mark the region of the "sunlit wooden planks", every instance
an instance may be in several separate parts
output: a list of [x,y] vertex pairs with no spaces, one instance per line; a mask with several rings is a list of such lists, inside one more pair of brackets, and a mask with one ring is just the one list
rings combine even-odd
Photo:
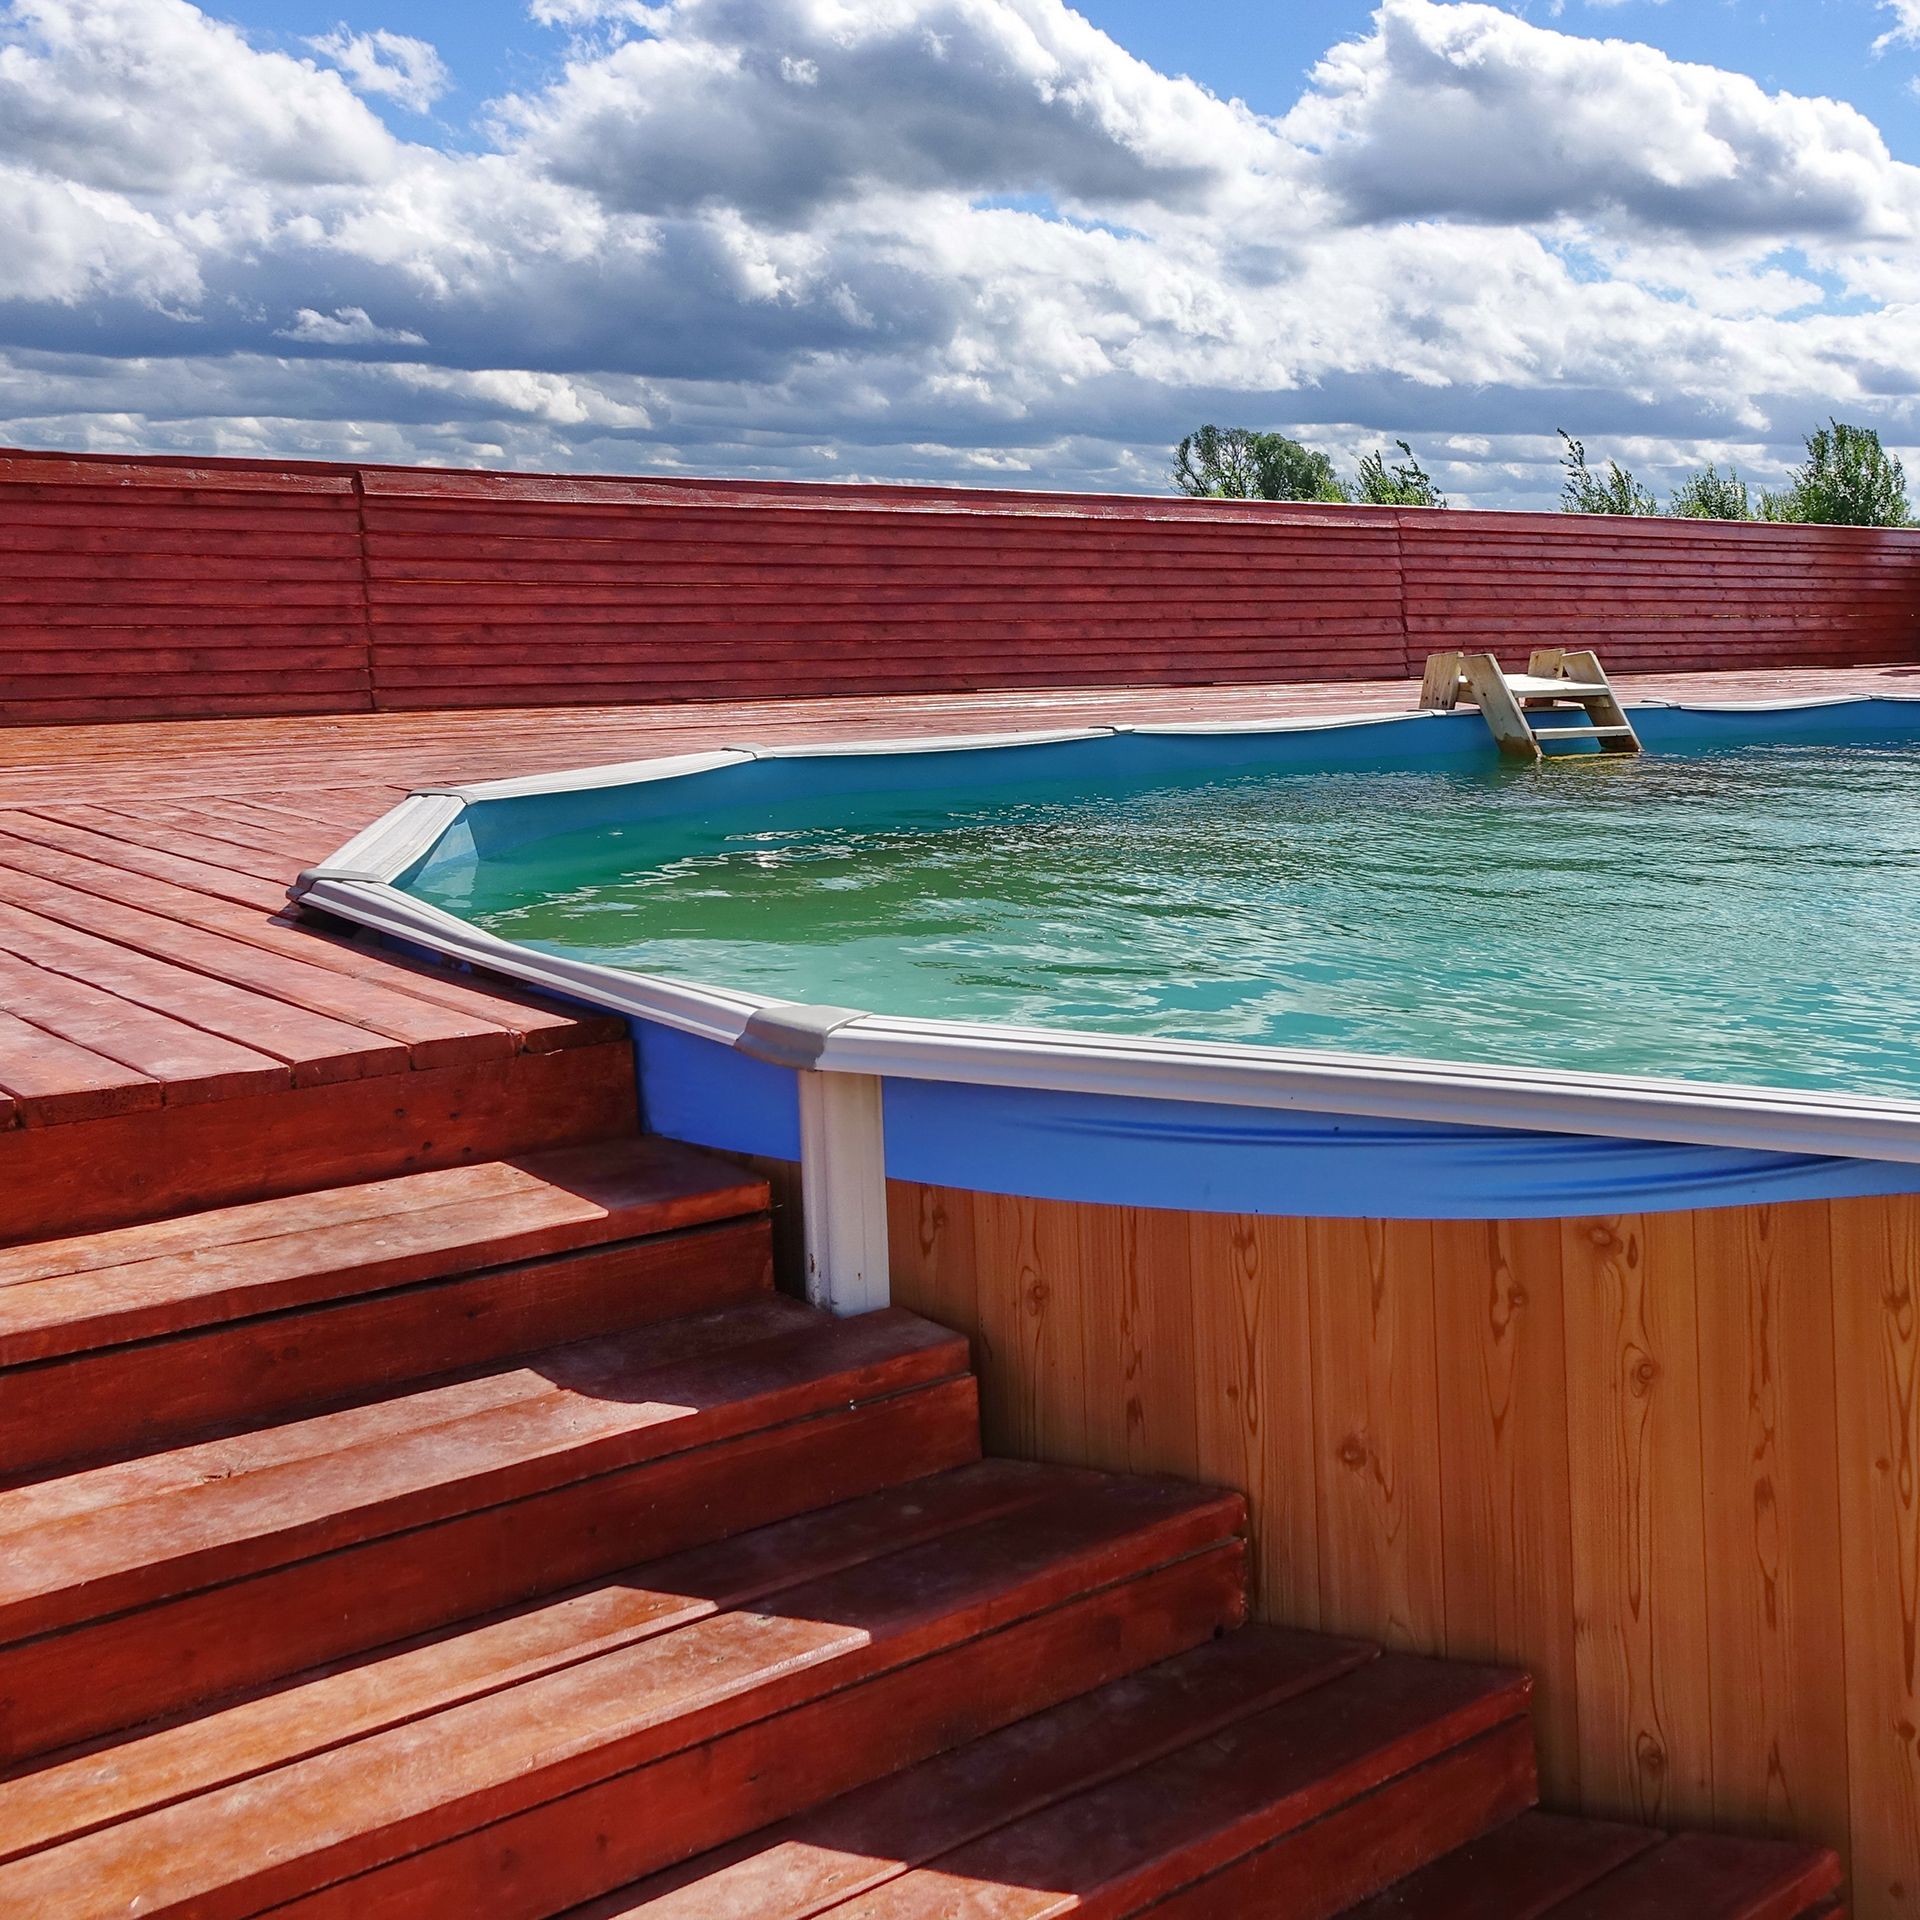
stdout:
[[1852,1851],[1855,1913],[1885,1920],[1920,1912],[1920,1197],[1863,1199],[1701,1213],[1540,1222],[1322,1222],[1077,1207],[902,1185],[894,1190],[894,1288],[902,1304],[969,1323],[999,1446],[1094,1463],[1173,1467],[1191,1445],[1201,1476],[1248,1496],[1261,1618],[1395,1637],[1420,1651],[1499,1658],[1530,1668],[1548,1802],[1568,1808],[1815,1840]]

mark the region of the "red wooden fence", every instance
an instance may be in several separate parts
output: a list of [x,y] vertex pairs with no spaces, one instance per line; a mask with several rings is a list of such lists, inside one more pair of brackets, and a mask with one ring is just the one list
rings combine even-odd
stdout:
[[247,461],[136,460],[0,453],[0,720],[14,724],[107,719],[1144,683],[1323,681],[1407,676],[1443,645],[1501,650],[1578,640],[1625,669],[1864,663],[1920,657],[1920,533],[868,486],[581,478]]

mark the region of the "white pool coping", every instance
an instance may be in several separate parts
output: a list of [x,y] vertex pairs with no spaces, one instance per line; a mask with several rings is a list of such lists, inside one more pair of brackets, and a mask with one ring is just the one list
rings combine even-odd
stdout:
[[[1146,1037],[888,1015],[856,1008],[820,1007],[547,954],[497,937],[402,891],[392,883],[431,850],[471,802],[638,784],[694,775],[753,760],[886,755],[1026,747],[1131,734],[1174,735],[1304,732],[1447,717],[1412,711],[1250,722],[1187,722],[782,746],[748,745],[491,782],[419,789],[295,882],[289,896],[375,932],[635,1020],[652,1021],[778,1064],[816,1072],[1305,1112],[1470,1127],[1749,1149],[1770,1153],[1920,1163],[1920,1101],[1731,1084]],[[1918,703],[1920,694],[1876,694],[1734,702],[1640,700],[1633,707],[1720,713],[1784,711],[1876,702]]]

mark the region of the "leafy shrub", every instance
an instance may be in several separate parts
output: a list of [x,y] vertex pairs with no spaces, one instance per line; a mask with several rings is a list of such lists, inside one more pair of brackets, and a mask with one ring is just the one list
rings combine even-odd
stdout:
[[1620,515],[1653,515],[1658,511],[1653,495],[1638,483],[1630,472],[1609,459],[1604,479],[1589,467],[1584,444],[1561,429],[1557,430],[1567,449],[1562,459],[1565,472],[1561,495],[1562,512]]
[[1671,493],[1668,510],[1673,516],[1726,521],[1746,521],[1756,517],[1747,484],[1730,468],[1723,476],[1713,463],[1704,469],[1682,481]]
[[1388,468],[1381,450],[1363,457],[1351,496],[1358,503],[1443,508],[1447,505],[1446,497],[1420,463],[1405,439],[1394,441],[1404,458]]

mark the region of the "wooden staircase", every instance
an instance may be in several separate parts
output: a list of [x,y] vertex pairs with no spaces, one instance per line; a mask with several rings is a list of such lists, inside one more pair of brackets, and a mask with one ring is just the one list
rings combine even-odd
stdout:
[[729,1164],[660,1142],[625,1139],[201,1213],[0,1252],[0,1914],[62,1920],[128,1915],[627,1920],[1039,1920],[1039,1916],[1525,1916],[1805,1920],[1838,1912],[1832,1855],[1773,1843],[1685,1839],[1537,1814],[1526,1680],[1517,1673],[1386,1653],[1360,1642],[1246,1626],[1241,1502],[1184,1484],[980,1458],[975,1387],[963,1340],[898,1310],[835,1321],[772,1291],[767,1189]]

